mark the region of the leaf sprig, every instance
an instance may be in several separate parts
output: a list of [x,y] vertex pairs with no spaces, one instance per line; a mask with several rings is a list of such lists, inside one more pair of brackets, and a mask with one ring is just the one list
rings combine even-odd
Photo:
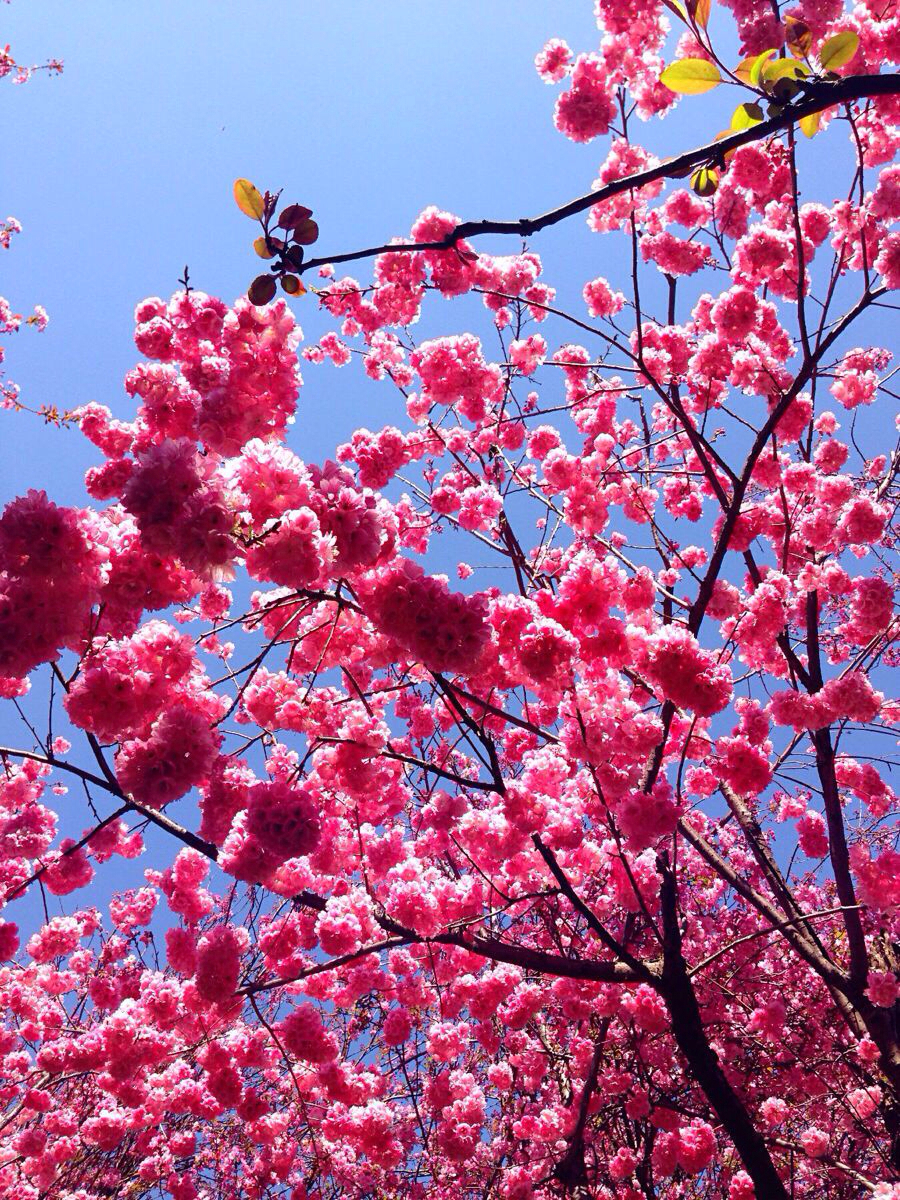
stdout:
[[303,295],[307,290],[297,273],[303,267],[304,247],[315,243],[320,233],[310,208],[297,203],[287,205],[275,216],[281,193],[260,192],[246,177],[235,180],[233,190],[235,202],[242,213],[260,223],[263,233],[252,242],[255,252],[261,258],[273,261],[269,272],[256,276],[248,288],[247,295],[253,305],[265,305],[274,298],[279,282],[283,291],[290,295]]
[[[837,78],[835,71],[853,60],[859,48],[859,36],[848,29],[825,39],[815,58],[811,57],[812,35],[807,25],[800,19],[788,15],[785,20],[785,43],[789,55],[781,55],[776,47],[743,59],[732,71],[725,69],[733,82],[752,88],[767,105],[769,116],[775,116],[801,92],[805,83]],[[688,57],[670,64],[660,75],[660,81],[673,92],[689,95],[704,94],[726,81],[719,63],[711,59]],[[707,27],[709,5],[702,6],[697,0],[682,5],[681,0],[666,0],[667,7],[696,32]],[[750,128],[765,119],[761,104],[757,101],[739,103],[732,116],[728,133]],[[696,193],[703,196],[713,195],[718,185],[718,173],[712,161],[693,173],[690,184]],[[813,113],[801,118],[798,123],[806,137],[813,137],[819,128],[821,113]]]

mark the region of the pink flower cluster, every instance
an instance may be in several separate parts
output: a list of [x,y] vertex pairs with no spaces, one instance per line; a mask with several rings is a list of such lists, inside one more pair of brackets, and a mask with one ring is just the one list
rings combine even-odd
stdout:
[[412,356],[411,363],[422,382],[420,402],[424,415],[433,404],[453,406],[460,415],[475,423],[482,421],[491,407],[499,400],[501,392],[501,379],[499,370],[483,359],[480,341],[472,335],[463,335],[424,342]]
[[79,649],[89,634],[93,607],[99,599],[105,555],[103,543],[93,533],[90,514],[52,504],[44,492],[31,491],[8,504],[0,517],[0,675],[20,679],[40,663],[57,659],[63,648]]
[[665,698],[680,707],[692,709],[699,716],[710,716],[725,708],[732,696],[732,678],[728,666],[700,647],[696,640],[686,629],[673,625],[665,627],[651,637],[641,638],[636,646],[639,667]]
[[451,592],[442,578],[426,575],[422,569],[407,558],[371,579],[365,601],[365,612],[377,629],[430,669],[465,672],[473,668],[488,639],[484,602],[480,597]]
[[[223,303],[200,292],[179,293],[167,304],[156,298],[142,302],[136,311],[135,345],[149,358],[176,365],[180,374],[139,369],[130,375],[127,386],[145,401],[138,414],[138,432],[156,441],[160,437],[198,437],[210,448],[223,455],[235,454],[252,437],[282,437],[296,403],[299,382],[295,350],[297,338],[293,317],[283,301],[260,309],[242,300],[229,312]],[[174,412],[182,414],[183,427],[172,427]]]
[[[409,251],[390,243],[359,281],[321,266],[316,339],[302,357],[359,378],[386,421],[338,434],[336,461],[308,464],[284,444],[298,395],[298,331],[285,304],[228,306],[195,290],[138,306],[136,344],[149,357],[126,376],[130,420],[94,403],[79,410],[80,428],[104,458],[86,480],[102,512],[58,507],[35,491],[0,516],[0,693],[30,724],[0,751],[0,1195],[84,1199],[136,1191],[159,1197],[480,1196],[542,1200],[558,1189],[621,1198],[759,1200],[781,1181],[796,1200],[871,1190],[889,1199],[891,1019],[900,988],[888,951],[898,934],[900,859],[892,836],[896,799],[883,758],[900,706],[883,694],[898,657],[892,564],[897,459],[872,420],[893,394],[890,354],[857,331],[899,277],[900,173],[894,168],[900,100],[885,94],[825,115],[811,144],[776,132],[728,155],[711,196],[661,178],[635,189],[627,177],[658,164],[635,140],[637,123],[677,102],[660,80],[663,58],[710,57],[724,14],[650,0],[594,0],[600,40],[584,53],[552,38],[536,59],[541,79],[561,84],[556,125],[579,144],[610,132],[595,186],[622,190],[581,202],[590,229],[621,245],[555,292],[533,247],[492,255],[457,238],[459,218],[430,207],[414,222]],[[777,19],[764,0],[728,0],[748,54],[808,38],[812,70],[828,36],[856,31],[860,48],[841,73],[876,72],[900,46],[900,21],[885,9],[803,1]],[[433,325],[417,344],[414,323],[456,296],[491,336]],[[837,203],[806,178],[807,160],[851,128],[849,156],[833,155]],[[0,303],[0,331],[21,322]]]

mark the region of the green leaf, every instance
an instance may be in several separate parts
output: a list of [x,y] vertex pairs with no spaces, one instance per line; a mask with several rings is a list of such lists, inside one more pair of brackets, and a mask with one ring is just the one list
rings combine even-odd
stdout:
[[798,123],[801,130],[807,138],[812,138],[818,130],[822,113],[814,113],[800,119]]
[[688,58],[677,61],[666,68],[660,76],[660,81],[673,92],[684,94],[702,94],[716,87],[721,81],[721,76],[715,64],[704,59]]
[[748,75],[748,81],[751,86],[758,87],[760,79],[760,73],[763,67],[768,60],[779,52],[775,48],[764,51],[753,59],[750,65]]
[[756,103],[742,103],[736,109],[731,120],[731,131],[738,131],[749,128],[762,122],[763,116],[761,107]]
[[714,168],[700,167],[691,177],[690,183],[693,191],[697,194],[704,197],[712,195],[717,191],[719,180],[719,174]]
[[824,42],[818,53],[819,62],[824,70],[834,70],[845,65],[853,59],[859,47],[859,37],[854,31],[844,31],[829,38]]
[[250,181],[244,178],[240,178],[234,181],[233,189],[235,201],[240,211],[249,217],[256,219],[262,218],[264,211],[264,203],[262,195]]
[[764,85],[771,84],[781,79],[796,79],[808,76],[810,72],[804,64],[793,59],[785,58],[779,58],[773,61],[763,63],[760,72],[760,78]]

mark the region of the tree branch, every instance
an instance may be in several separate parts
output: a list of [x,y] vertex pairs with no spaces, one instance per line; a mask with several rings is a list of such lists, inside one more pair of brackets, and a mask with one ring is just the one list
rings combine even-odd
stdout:
[[[492,936],[476,934],[467,937],[461,932],[449,931],[429,937],[419,934],[385,915],[376,915],[376,921],[382,929],[401,938],[408,944],[433,944],[452,945],[494,961],[501,961],[547,975],[610,983],[640,982],[639,978],[627,963],[619,961],[597,961],[581,958],[567,958],[525,946],[510,945]],[[292,897],[296,903],[320,912],[326,908],[326,901],[315,893],[305,890]]]
[[454,248],[462,240],[490,234],[525,237],[565,220],[623,192],[639,188],[662,179],[683,177],[695,168],[712,161],[721,163],[729,152],[745,145],[754,143],[795,125],[800,119],[841,104],[861,99],[900,94],[900,73],[877,75],[852,75],[833,81],[823,80],[802,84],[804,95],[769,119],[717,141],[710,142],[663,161],[654,167],[612,181],[598,190],[589,192],[534,217],[511,220],[472,220],[462,222],[441,240],[426,242],[397,242],[329,256],[308,259],[298,271],[302,274],[326,265],[373,258],[385,253],[414,252]]
[[663,879],[660,894],[664,941],[664,956],[661,992],[668,1009],[676,1042],[687,1060],[694,1076],[734,1144],[755,1186],[757,1196],[769,1200],[788,1200],[788,1194],[779,1176],[762,1136],[754,1125],[744,1103],[731,1086],[707,1037],[697,999],[683,956],[678,914],[676,880],[667,859],[661,856],[657,862]]
[[590,908],[577,894],[555,856],[538,835],[533,835],[532,841],[551,872],[560,889],[578,913],[583,916],[588,925],[601,942],[624,963],[625,963],[638,978],[654,986],[658,983],[657,977],[649,967],[633,956],[609,933]]
[[[32,760],[73,774],[85,781],[108,792],[125,801],[128,809],[139,814],[147,820],[213,861],[217,861],[218,853],[217,847],[168,817],[160,811],[142,804],[121,790],[110,769],[106,780],[54,756],[8,747],[0,747],[0,758],[7,756]],[[95,740],[88,735],[94,745]]]

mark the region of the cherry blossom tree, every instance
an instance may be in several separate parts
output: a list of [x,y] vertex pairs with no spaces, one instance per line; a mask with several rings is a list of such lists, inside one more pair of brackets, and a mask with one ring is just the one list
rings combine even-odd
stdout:
[[[708,0],[597,0],[598,48],[576,54],[556,39],[537,54],[539,76],[557,85],[556,128],[602,162],[592,191],[536,218],[471,222],[429,207],[402,241],[308,258],[319,231],[310,210],[239,179],[234,196],[260,227],[254,249],[269,265],[233,307],[192,288],[138,305],[129,421],[90,403],[77,420],[103,458],[85,477],[90,506],[61,508],[40,489],[10,501],[0,518],[0,692],[26,718],[20,742],[0,749],[1,1192],[8,1197],[345,1198],[707,1197],[716,1200],[900,1197],[900,1060],[897,955],[900,860],[886,749],[899,708],[883,694],[896,656],[891,522],[898,490],[889,330],[900,280],[900,76],[881,70],[900,57],[900,13],[894,5],[731,0],[740,64],[711,43]],[[395,424],[359,430],[323,464],[304,462],[302,427],[287,441],[304,359],[307,388],[327,388],[331,367],[360,368],[393,409]],[[539,231],[583,215],[629,283],[587,278],[579,311],[565,310],[542,271]],[[639,118],[650,121],[718,85],[734,87],[738,103],[728,134],[661,162],[641,146]],[[483,299],[484,328],[415,340],[422,307],[457,321],[454,297]],[[803,200],[802,163],[815,154],[852,164],[829,198]],[[331,331],[307,346],[279,286],[328,315]],[[509,254],[486,253],[481,235],[529,239]],[[363,278],[338,275],[336,264],[355,261]]]

